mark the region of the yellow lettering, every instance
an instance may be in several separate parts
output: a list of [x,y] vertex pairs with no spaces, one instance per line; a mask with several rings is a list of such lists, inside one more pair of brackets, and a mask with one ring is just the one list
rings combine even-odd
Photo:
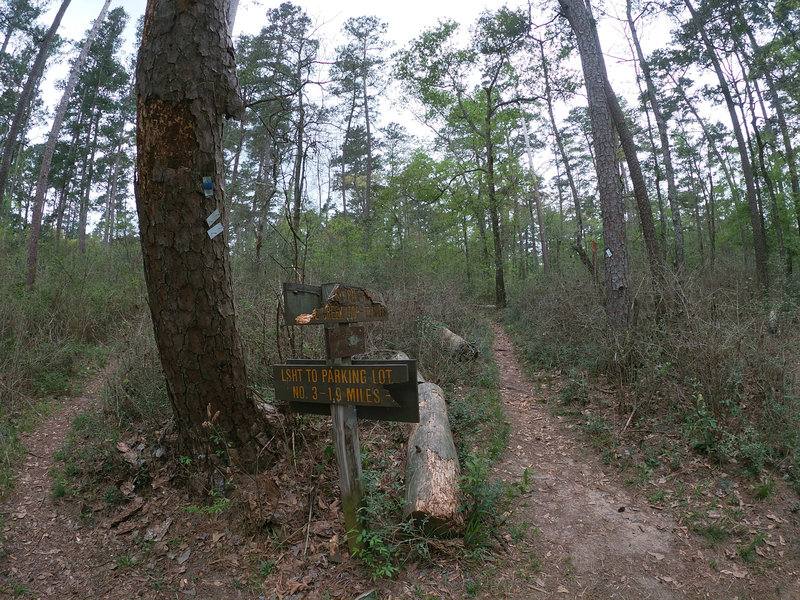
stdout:
[[302,382],[302,370],[298,368],[281,368],[281,381],[286,382]]

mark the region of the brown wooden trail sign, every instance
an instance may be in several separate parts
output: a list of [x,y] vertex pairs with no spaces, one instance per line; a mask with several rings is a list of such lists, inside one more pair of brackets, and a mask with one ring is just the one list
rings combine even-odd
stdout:
[[273,365],[276,397],[290,401],[297,401],[324,404],[338,404],[394,407],[399,406],[384,385],[408,381],[408,371],[405,365],[393,364],[383,365],[378,363],[355,365],[330,366],[325,364],[298,364]]
[[338,465],[343,509],[350,551],[359,550],[356,511],[363,495],[357,418],[414,422],[419,422],[419,406],[416,362],[412,360],[376,361],[354,361],[350,358],[365,351],[364,327],[351,327],[351,323],[387,320],[388,312],[379,293],[360,287],[334,283],[319,286],[283,283],[284,317],[287,325],[323,325],[325,329],[325,347],[328,361],[289,359],[285,365],[273,365],[276,399],[287,401],[294,412],[332,415],[333,424],[333,443]]
[[[330,415],[329,404],[350,404],[356,407],[357,419],[377,420],[415,423],[419,422],[419,402],[417,384],[417,363],[413,360],[350,361],[354,369],[366,369],[365,377],[366,381],[376,381],[382,390],[380,394],[388,393],[393,403],[379,404],[372,402],[375,392],[369,393],[353,390],[359,387],[376,388],[371,384],[335,382],[335,375],[326,374],[324,383],[321,373],[317,373],[317,380],[308,382],[314,371],[298,375],[290,371],[279,371],[284,367],[298,366],[302,368],[327,369],[328,362],[320,360],[289,359],[286,365],[273,365],[273,372],[276,398],[288,401],[291,410],[296,413]],[[335,388],[342,389],[338,397]],[[295,378],[302,378],[300,382],[290,380]],[[315,384],[317,397],[313,397]]]

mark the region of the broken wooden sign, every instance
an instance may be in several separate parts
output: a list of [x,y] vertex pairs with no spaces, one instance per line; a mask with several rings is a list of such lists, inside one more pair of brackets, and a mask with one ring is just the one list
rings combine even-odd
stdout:
[[299,284],[283,283],[284,305],[284,317],[287,325],[303,325],[366,322],[386,320],[388,316],[387,310],[380,293],[364,288],[335,283],[318,286]]

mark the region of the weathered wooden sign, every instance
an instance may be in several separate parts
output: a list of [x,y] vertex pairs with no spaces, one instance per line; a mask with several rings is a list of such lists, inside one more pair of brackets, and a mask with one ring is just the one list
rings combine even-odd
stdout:
[[357,531],[356,508],[363,494],[357,418],[394,421],[419,422],[419,406],[416,361],[357,361],[350,358],[365,351],[364,327],[352,327],[350,323],[386,320],[389,315],[380,294],[365,288],[334,283],[319,286],[283,283],[285,324],[290,325],[324,325],[327,361],[289,359],[286,364],[273,365],[275,399],[287,401],[292,412],[331,415],[333,422],[333,441],[338,467],[344,517],[351,553],[360,547]]
[[287,401],[292,411],[297,413],[326,415],[331,413],[328,405],[346,405],[355,407],[358,419],[419,423],[419,410],[416,361],[363,361],[353,360],[351,365],[328,366],[327,361],[291,359],[284,365],[273,365],[276,399]]
[[283,283],[284,301],[284,317],[287,325],[335,324],[386,320],[389,316],[380,293],[363,288],[341,284],[326,284],[319,286]]
[[406,382],[408,377],[406,365],[374,364],[332,366],[312,364],[299,365],[295,364],[273,365],[276,397],[290,401],[302,401],[323,404],[344,404],[397,407],[398,405],[383,384]]

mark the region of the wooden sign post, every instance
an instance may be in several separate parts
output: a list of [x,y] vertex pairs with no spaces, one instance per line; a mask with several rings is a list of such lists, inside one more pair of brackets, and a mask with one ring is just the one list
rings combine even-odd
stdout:
[[333,443],[338,467],[342,504],[350,551],[359,550],[356,512],[363,495],[361,479],[361,462],[357,418],[419,422],[416,361],[353,361],[351,356],[365,352],[364,328],[351,323],[385,320],[389,316],[379,293],[361,288],[339,284],[316,286],[284,283],[283,288],[285,321],[287,325],[305,325],[320,324],[325,327],[326,361],[290,360],[285,364],[273,366],[276,399],[288,401],[291,409],[298,412],[331,415],[333,424]]

